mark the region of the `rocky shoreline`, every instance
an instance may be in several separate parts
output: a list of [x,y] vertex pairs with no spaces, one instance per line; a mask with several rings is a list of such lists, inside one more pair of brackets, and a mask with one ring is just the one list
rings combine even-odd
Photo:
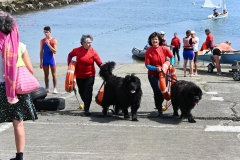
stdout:
[[92,0],[28,0],[16,1],[12,1],[2,0],[4,1],[0,1],[0,10],[7,12],[13,15],[23,14],[26,13],[43,10],[46,9],[50,9],[57,8],[69,5],[70,4],[75,4],[79,3],[88,2]]

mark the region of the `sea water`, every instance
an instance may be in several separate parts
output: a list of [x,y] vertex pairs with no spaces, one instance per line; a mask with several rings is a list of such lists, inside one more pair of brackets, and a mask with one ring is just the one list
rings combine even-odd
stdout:
[[[206,37],[204,30],[209,27],[215,39],[215,44],[230,40],[234,49],[240,49],[240,34],[239,30],[240,26],[240,17],[239,13],[240,0],[226,0],[229,16],[224,19],[216,19],[218,20],[207,19],[208,15],[213,13],[213,9],[200,8],[203,4],[204,0],[96,0],[91,2],[81,3],[78,5],[70,5],[66,7],[56,9],[52,9],[34,12],[23,15],[19,15],[15,16],[19,25],[20,37],[21,41],[26,44],[31,58],[32,62],[39,62],[40,41],[44,36],[43,30],[44,26],[49,25],[52,30],[51,35],[58,40],[58,50],[56,57],[58,63],[66,63],[68,54],[74,48],[80,46],[80,37],[84,34],[91,34],[94,39],[93,44],[94,49],[98,52],[101,58],[104,62],[109,61],[114,61],[118,63],[144,63],[132,56],[131,51],[133,47],[142,48],[147,44],[148,36],[153,32],[166,31],[165,39],[170,43],[174,32],[177,32],[180,39],[184,37],[187,30],[194,30],[199,38],[201,44],[205,41]],[[180,53],[182,64],[182,47]]]

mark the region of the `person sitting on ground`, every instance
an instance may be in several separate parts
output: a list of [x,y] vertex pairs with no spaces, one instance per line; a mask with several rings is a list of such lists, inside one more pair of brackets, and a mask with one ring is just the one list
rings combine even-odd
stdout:
[[214,57],[216,65],[217,71],[217,75],[224,75],[221,71],[220,61],[221,57],[221,54],[226,52],[230,52],[237,51],[231,47],[231,42],[229,41],[225,41],[227,42],[221,43],[219,44],[214,47],[213,52]]
[[217,9],[212,10],[214,11],[213,16],[216,17],[220,14],[218,13]]

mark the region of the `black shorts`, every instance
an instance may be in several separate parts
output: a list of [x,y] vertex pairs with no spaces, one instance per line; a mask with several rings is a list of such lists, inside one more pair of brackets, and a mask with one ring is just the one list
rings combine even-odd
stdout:
[[213,49],[213,55],[216,55],[221,56],[221,52],[218,48],[214,48],[216,49]]
[[198,51],[196,52],[194,52],[194,63],[196,63],[198,58]]

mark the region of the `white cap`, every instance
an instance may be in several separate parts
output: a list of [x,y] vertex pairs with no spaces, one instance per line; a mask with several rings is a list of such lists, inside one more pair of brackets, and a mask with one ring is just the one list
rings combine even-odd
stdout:
[[163,31],[160,31],[160,34],[167,34]]
[[195,34],[196,32],[195,31],[191,31],[191,34]]

